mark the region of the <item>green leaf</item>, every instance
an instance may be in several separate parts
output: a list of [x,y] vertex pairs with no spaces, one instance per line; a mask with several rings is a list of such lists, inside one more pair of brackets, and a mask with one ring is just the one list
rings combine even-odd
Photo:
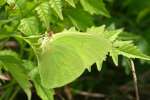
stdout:
[[53,90],[51,89],[44,88],[41,84],[42,83],[37,82],[37,80],[35,80],[34,83],[34,85],[36,89],[36,91],[39,96],[42,100],[54,100],[53,94]]
[[26,18],[22,19],[20,25],[18,26],[18,30],[19,30],[26,35],[31,35],[38,34],[39,33],[38,24],[38,23],[35,17],[29,17],[31,18]]
[[82,74],[85,69],[90,69],[91,65],[99,61],[102,62],[106,56],[110,48],[110,44],[105,38],[101,37],[97,37],[97,35],[94,35],[86,33],[82,33],[75,31],[64,31],[64,32],[54,35],[50,41],[49,45],[47,45],[47,49],[45,49],[43,55],[41,56],[39,69],[42,82],[43,86],[44,86],[47,88],[53,88],[62,86],[71,82],[77,78]]
[[129,58],[137,58],[145,60],[150,60],[150,57],[143,54],[136,46],[131,43],[127,44],[123,44],[117,47],[116,49],[118,52],[118,54],[120,54]]
[[18,83],[20,85],[27,95],[29,100],[31,99],[31,90],[30,89],[31,85],[29,81],[29,79],[25,72],[24,68],[21,62],[22,61],[12,56],[6,55],[3,56],[2,54],[0,57],[0,60],[3,64],[5,68],[6,69],[7,69]]
[[92,34],[97,33],[95,34],[103,35],[103,34],[105,31],[105,25],[101,25],[103,26],[95,27],[94,26],[92,27],[87,29],[87,32]]
[[67,2],[73,7],[75,7],[75,5],[74,0],[64,0]]
[[119,55],[117,50],[113,48],[110,52],[110,57],[111,55],[112,59],[116,66],[118,66],[118,57]]
[[40,19],[43,23],[44,27],[46,27],[48,30],[50,22],[50,16],[49,18],[50,14],[50,11],[48,2],[45,2],[36,7],[36,9],[35,9]]
[[91,17],[92,16],[80,9],[68,9],[67,11],[66,9],[66,14],[71,21],[74,26],[80,30],[86,30],[86,28],[92,26],[93,24],[93,18]]
[[150,7],[147,7],[143,9],[138,13],[137,19],[136,19],[138,23],[147,16],[150,12]]
[[6,0],[0,0],[0,6],[3,6],[6,2]]
[[95,33],[105,37],[105,38],[110,39],[108,40],[112,42],[116,40],[117,40],[117,39],[121,33],[122,33],[123,29],[112,29],[108,30],[108,27],[106,30],[105,25],[102,25],[98,27],[92,27],[87,29],[88,34],[89,33],[93,33],[91,34]]
[[108,30],[104,32],[105,37],[109,39],[109,40],[113,42],[114,41],[115,41],[123,30],[121,29],[117,29],[115,30]]
[[150,60],[150,57],[142,53],[132,42],[133,41],[124,41],[118,40],[114,42],[113,45],[112,50],[110,52],[110,56],[112,56],[112,58],[116,66],[118,65],[118,56],[121,55],[122,55],[128,58],[137,58],[145,60]]
[[110,16],[108,12],[105,7],[105,3],[104,5],[103,0],[80,0],[82,7],[83,5],[84,10],[90,13],[91,14],[99,14],[103,15],[107,17],[111,17]]
[[49,2],[50,6],[57,14],[60,18],[62,20],[63,20],[62,9],[62,1],[60,0],[50,0]]
[[15,0],[6,0],[6,2],[10,5],[14,5],[16,3]]
[[11,50],[4,50],[0,51],[0,56],[5,56],[9,55],[10,57],[10,55],[16,58],[18,58],[19,57],[17,53]]
[[113,46],[117,48],[121,46],[128,45],[129,44],[133,44],[133,41],[129,40],[127,41],[115,40],[117,41],[113,42]]
[[41,83],[40,74],[39,76],[38,68],[34,68],[30,73],[31,79],[32,77],[33,83],[34,85],[38,96],[43,100],[54,100],[54,96],[53,98],[54,93],[53,89],[48,89],[42,86]]

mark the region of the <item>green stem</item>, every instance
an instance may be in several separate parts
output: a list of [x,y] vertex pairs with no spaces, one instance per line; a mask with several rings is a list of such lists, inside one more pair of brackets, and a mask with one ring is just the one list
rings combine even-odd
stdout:
[[6,85],[3,86],[2,89],[5,89],[10,87],[14,85],[15,83],[15,81],[13,79],[11,82]]
[[14,100],[15,96],[16,96],[20,89],[18,86],[15,91],[13,93],[9,100]]

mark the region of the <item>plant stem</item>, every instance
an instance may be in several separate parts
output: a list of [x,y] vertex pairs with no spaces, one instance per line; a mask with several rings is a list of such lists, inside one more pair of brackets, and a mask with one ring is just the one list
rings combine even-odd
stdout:
[[136,96],[136,100],[140,100],[138,87],[137,82],[137,78],[135,70],[135,66],[133,60],[130,59],[131,67],[132,74],[134,83],[135,93]]
[[18,86],[12,95],[9,100],[14,100],[15,96],[16,96],[20,89]]
[[12,87],[15,83],[14,79],[13,81],[12,79],[11,82],[3,86],[2,89],[4,89]]
[[72,92],[76,93],[76,94],[85,96],[89,97],[100,98],[104,98],[106,95],[99,93],[95,93],[83,91],[78,90],[74,89],[72,89]]

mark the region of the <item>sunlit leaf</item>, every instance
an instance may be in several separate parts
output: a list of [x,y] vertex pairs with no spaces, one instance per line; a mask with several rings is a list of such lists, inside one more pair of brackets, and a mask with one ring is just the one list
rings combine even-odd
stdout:
[[131,43],[127,44],[123,44],[119,46],[116,48],[118,52],[118,54],[120,54],[129,58],[137,58],[145,60],[150,60],[150,57],[148,56],[147,56],[140,51],[136,46]]
[[75,7],[75,5],[74,0],[64,0],[67,2],[73,7]]
[[57,14],[60,18],[62,20],[63,19],[62,10],[62,1],[60,0],[50,0],[49,3],[51,7]]
[[48,29],[49,28],[50,20],[50,11],[48,2],[45,2],[36,7],[36,9],[35,9],[40,19],[43,23],[44,26]]
[[29,17],[31,18],[26,18],[22,19],[20,25],[18,26],[18,30],[19,30],[26,35],[33,35],[38,34],[39,31],[38,26],[38,25],[37,21],[35,17]]

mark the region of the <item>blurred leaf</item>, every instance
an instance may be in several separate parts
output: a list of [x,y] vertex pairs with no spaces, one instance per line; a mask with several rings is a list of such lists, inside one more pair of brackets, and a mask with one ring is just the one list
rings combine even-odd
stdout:
[[28,73],[37,66],[34,66],[33,62],[29,60],[23,60],[23,65],[26,70],[27,74]]
[[57,14],[60,18],[62,20],[63,20],[62,9],[62,1],[60,0],[50,0],[49,3],[51,7]]
[[127,40],[131,41],[130,40],[134,41],[141,40],[142,39],[140,35],[131,33],[132,32],[121,32],[121,35],[120,33],[118,39],[121,40],[129,41]]
[[12,56],[6,55],[2,56],[4,55],[0,55],[0,60],[3,64],[5,68],[9,71],[14,78],[19,84],[23,89],[27,95],[29,100],[31,100],[31,89],[30,91],[31,84],[30,84],[28,76],[26,74],[23,66],[21,60],[18,59]]
[[108,12],[105,7],[105,3],[104,5],[103,0],[80,0],[82,7],[83,5],[84,10],[85,10],[91,14],[99,14],[103,15],[107,17],[111,17],[110,16]]
[[40,74],[39,76],[38,70],[39,69],[35,68],[30,72],[30,76],[32,77],[33,83],[37,92],[37,95],[43,100],[54,100],[54,96],[53,98],[54,93],[53,89],[48,89],[42,86],[41,83]]
[[68,10],[67,10],[66,14],[71,21],[74,26],[80,30],[86,30],[86,28],[92,26],[93,25],[93,21],[92,16],[80,9],[70,9]]
[[0,0],[0,6],[3,6],[6,2],[6,0]]
[[38,95],[39,95],[42,100],[54,100],[53,94],[54,94],[52,89],[48,89],[43,87],[44,86],[40,85],[42,84],[35,81],[33,81]]
[[7,55],[11,56],[10,55],[16,58],[18,58],[19,57],[17,53],[11,50],[4,50],[0,51],[0,56],[9,56]]
[[74,0],[64,0],[67,2],[73,7],[75,7],[75,5]]
[[45,2],[43,3],[38,6],[37,6],[35,10],[36,10],[39,17],[42,22],[43,22],[45,28],[46,26],[47,30],[49,28],[50,20],[50,11],[48,2]]
[[128,58],[124,57],[122,63],[123,66],[125,70],[125,72],[128,76],[131,72],[131,67],[129,66],[131,66]]
[[10,5],[14,5],[16,3],[15,0],[6,0],[6,2]]
[[[148,0],[140,1],[142,0],[127,0],[123,2],[126,2],[126,6],[127,4],[129,11],[130,9],[130,14],[131,12],[134,13],[131,11],[134,11],[138,12],[146,7],[149,7],[150,5],[150,1]],[[135,8],[136,8],[136,9],[135,10]]]
[[38,24],[38,23],[35,17],[29,17],[31,18],[26,18],[22,19],[20,25],[18,26],[18,30],[19,30],[23,33],[28,36],[30,35],[34,35],[39,33]]
[[148,7],[139,12],[138,16],[137,17],[137,22],[140,22],[143,18],[149,14],[150,14],[150,7]]

